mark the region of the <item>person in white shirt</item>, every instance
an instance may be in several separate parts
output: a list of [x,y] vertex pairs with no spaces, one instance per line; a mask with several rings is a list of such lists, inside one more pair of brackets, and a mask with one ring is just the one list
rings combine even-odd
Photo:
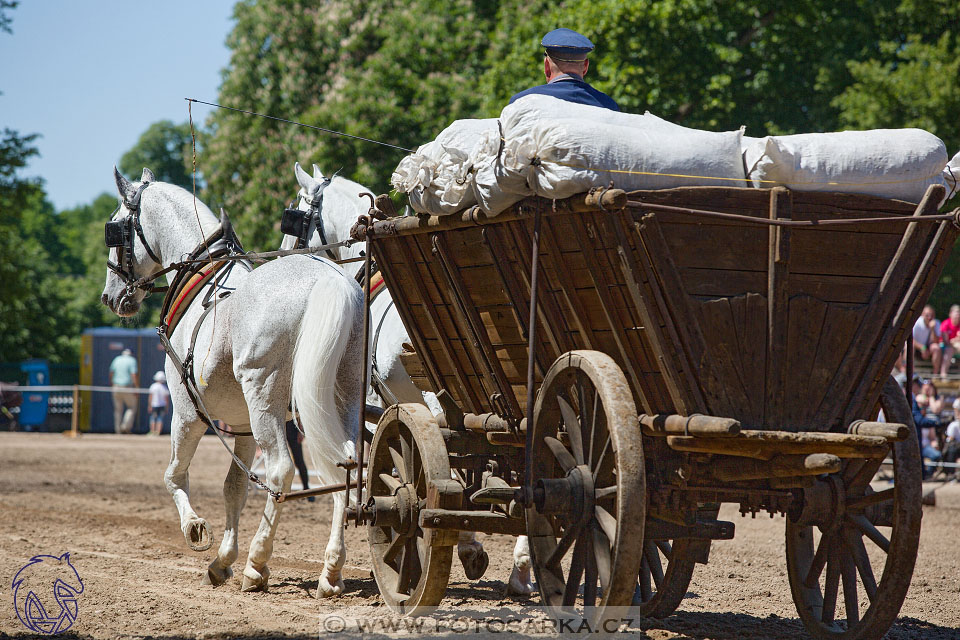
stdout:
[[[946,442],[943,453],[942,460],[947,463],[955,463],[960,456],[960,399],[956,399],[953,404],[955,415],[954,420],[950,422],[946,430]],[[946,475],[956,477],[955,473],[956,469],[949,467],[944,467]]]
[[940,343],[940,323],[936,320],[934,308],[930,305],[926,305],[913,328],[913,342],[917,357],[923,360],[930,360],[934,373],[940,372],[943,355]]
[[170,393],[166,385],[166,379],[163,371],[157,371],[153,376],[154,381],[149,390],[150,416],[150,430],[149,435],[160,436],[163,428],[163,421],[169,407]]

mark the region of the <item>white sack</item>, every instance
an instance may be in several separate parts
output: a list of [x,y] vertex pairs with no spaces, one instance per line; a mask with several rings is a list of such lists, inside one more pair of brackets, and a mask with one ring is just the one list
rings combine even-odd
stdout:
[[718,133],[689,129],[668,123],[664,126],[626,127],[579,120],[541,118],[525,135],[507,136],[501,161],[507,180],[499,180],[505,191],[519,190],[519,179],[523,177],[526,187],[524,195],[533,194],[556,199],[565,198],[611,182],[618,188],[627,190],[668,188],[693,185],[742,186],[746,183],[741,154],[741,131]]
[[918,202],[930,184],[944,184],[943,170],[948,160],[944,143],[931,133],[918,129],[881,130],[771,136],[757,141],[745,154],[748,174],[755,187],[766,188],[781,185],[798,190],[858,193]]
[[475,203],[472,186],[474,161],[496,151],[499,146],[499,135],[496,119],[472,120],[457,120],[440,133],[435,140],[418,148],[417,152],[404,158],[394,171],[391,181],[396,190],[408,193],[411,205],[415,211],[437,215],[447,215],[463,209]]
[[942,175],[948,191],[946,198],[948,200],[953,198],[960,190],[960,152],[958,152],[948,163],[944,169]]

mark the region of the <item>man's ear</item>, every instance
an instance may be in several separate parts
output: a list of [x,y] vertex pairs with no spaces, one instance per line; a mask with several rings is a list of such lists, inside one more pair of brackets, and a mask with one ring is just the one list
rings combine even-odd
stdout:
[[585,77],[589,68],[589,59],[585,59],[584,62],[582,72],[582,77]]
[[544,74],[548,82],[552,77],[550,61],[548,57],[544,55]]

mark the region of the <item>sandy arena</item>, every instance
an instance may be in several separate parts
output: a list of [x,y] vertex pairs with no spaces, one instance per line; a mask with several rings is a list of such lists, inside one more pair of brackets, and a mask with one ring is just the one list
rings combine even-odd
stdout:
[[[217,539],[211,550],[195,554],[184,544],[173,503],[161,480],[169,455],[169,437],[87,435],[75,440],[58,435],[0,433],[0,581],[5,585],[0,614],[0,637],[31,635],[16,616],[10,585],[14,575],[34,554],[69,555],[85,585],[78,602],[78,618],[65,636],[88,638],[198,638],[288,636],[317,638],[343,629],[351,636],[360,637],[356,621],[394,619],[379,599],[374,581],[369,575],[368,550],[363,529],[350,528],[347,533],[348,557],[344,573],[347,593],[339,599],[318,601],[314,597],[329,526],[330,498],[289,503],[284,509],[272,559],[269,593],[242,594],[236,576],[218,589],[200,584],[203,571],[213,557],[224,526],[221,486],[230,458],[214,436],[204,437],[190,471],[193,506],[211,525]],[[642,620],[631,629],[637,636],[659,639],[785,638],[806,637],[791,600],[786,576],[782,518],[743,518],[728,504],[720,517],[736,522],[736,539],[713,543],[709,565],[698,565],[689,592],[677,613],[663,621]],[[960,521],[960,486],[951,483],[938,490],[936,507],[925,507],[920,552],[911,588],[890,638],[960,639],[960,557],[956,543]],[[503,620],[538,618],[537,597],[528,601],[504,597],[504,582],[509,574],[513,540],[493,535],[484,541],[491,558],[488,572],[477,584],[467,581],[456,558],[446,597],[436,617],[423,630],[439,628],[434,637],[477,636],[518,637],[521,627],[468,627],[459,616],[474,614]],[[239,575],[249,540],[259,521],[265,498],[263,492],[251,492],[241,522],[241,558],[233,567]],[[365,637],[381,637],[383,626],[371,626]],[[385,635],[411,637],[406,630]]]

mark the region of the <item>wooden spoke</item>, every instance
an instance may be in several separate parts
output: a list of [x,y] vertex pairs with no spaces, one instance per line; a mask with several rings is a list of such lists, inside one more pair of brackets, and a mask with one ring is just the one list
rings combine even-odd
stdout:
[[877,492],[864,495],[858,498],[854,498],[847,501],[846,508],[848,511],[861,510],[872,505],[893,500],[895,492],[893,487]]
[[648,602],[653,596],[653,592],[651,580],[651,571],[646,554],[643,555],[639,577],[639,585],[641,602]]
[[401,451],[397,447],[395,443],[390,443],[388,446],[389,453],[395,468],[402,482],[405,483],[409,482],[406,472],[406,466],[403,459]]
[[852,530],[848,530],[845,543],[849,552],[852,556],[866,593],[870,602],[874,601],[876,597],[878,587],[862,537]]
[[593,525],[591,528],[591,535],[593,543],[593,550],[596,562],[597,571],[602,589],[606,592],[609,587],[612,569],[612,562],[610,545],[610,541],[606,535],[600,527]]
[[554,570],[559,566],[560,562],[570,548],[577,539],[582,529],[582,525],[578,523],[569,527],[564,533],[556,547],[548,558],[545,564],[548,569]]
[[562,396],[558,396],[557,398],[564,424],[570,440],[571,447],[576,464],[584,464],[584,460],[583,439],[579,419],[573,409],[569,404]]
[[[593,458],[595,441],[596,437],[597,417],[597,412],[599,405],[599,392],[595,390],[591,407],[590,433],[589,444],[588,459],[592,464]],[[585,412],[581,411],[581,415]]]
[[865,459],[848,459],[845,464],[842,473],[842,478],[845,486],[850,486],[850,484],[867,462]]
[[413,435],[408,433],[406,438],[401,434],[400,440],[402,457],[404,464],[404,471],[403,475],[405,482],[410,483],[415,482],[416,478],[414,471],[414,455],[410,443],[410,439]]
[[840,560],[838,550],[835,546],[831,545],[828,551],[829,555],[828,561],[826,567],[826,576],[823,597],[823,608],[821,614],[821,621],[828,625],[832,625],[834,621],[840,578]]
[[616,485],[610,486],[595,490],[595,500],[598,501],[612,497],[616,497],[617,491]]
[[856,495],[862,493],[876,474],[882,463],[882,458],[868,459],[861,467],[856,475],[848,482],[845,481],[848,495]]
[[604,533],[609,540],[615,540],[616,536],[616,519],[605,509],[598,505],[595,508],[595,515],[596,519]]
[[672,558],[673,552],[670,542],[666,540],[656,540],[655,543],[660,552],[664,554],[668,559],[668,560]]
[[842,559],[840,568],[843,585],[844,601],[846,615],[848,627],[856,624],[859,620],[859,613],[857,591],[857,573],[853,557],[849,552],[840,552]]
[[411,574],[412,564],[409,557],[409,539],[404,538],[403,541],[396,592],[403,594],[409,594],[411,579]]
[[589,550],[589,546],[585,537],[580,537],[575,544],[569,572],[567,578],[564,591],[562,606],[568,608],[574,605],[580,589],[580,580],[584,571],[586,560],[586,556]]
[[397,535],[390,544],[383,556],[383,561],[390,565],[394,565],[395,560],[403,549],[406,543],[406,539],[402,536]]
[[592,607],[596,605],[597,589],[597,573],[596,554],[590,549],[591,545],[588,540],[587,547],[587,551],[585,555],[585,577],[583,593],[583,601],[584,607]]
[[866,517],[860,514],[853,515],[847,513],[847,518],[865,535],[886,553],[890,552],[890,542]]
[[650,572],[652,579],[658,590],[660,589],[664,578],[664,573],[657,546],[652,543],[644,543],[644,557]]
[[[809,588],[813,588],[818,585],[820,576],[827,562],[832,538],[831,534],[824,534],[821,538],[808,572],[803,581],[804,585]],[[809,531],[812,537],[812,527]]]
[[559,440],[550,436],[546,436],[543,440],[557,461],[564,473],[568,472],[572,469],[577,466],[575,459]]
[[402,485],[397,478],[390,474],[385,473],[381,473],[377,475],[390,492],[393,493],[402,486]]
[[605,456],[610,447],[611,442],[609,434],[605,441],[604,447],[602,449],[599,457],[595,465],[592,469],[594,480],[596,481],[603,464]]

